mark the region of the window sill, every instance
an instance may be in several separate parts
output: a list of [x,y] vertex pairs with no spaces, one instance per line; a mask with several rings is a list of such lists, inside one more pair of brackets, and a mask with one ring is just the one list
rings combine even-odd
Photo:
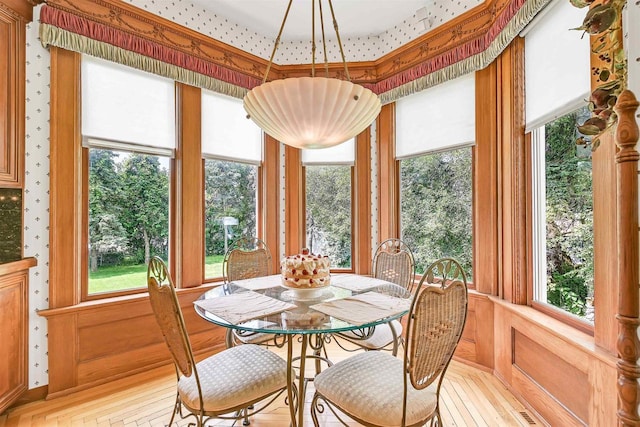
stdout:
[[603,362],[615,367],[617,359],[613,354],[596,345],[594,337],[580,330],[534,308],[526,306],[509,303],[494,296],[489,296],[496,306],[500,306],[526,321],[530,322],[543,329],[548,333],[572,346],[592,355]]
[[[78,312],[88,311],[99,308],[104,308],[117,305],[136,303],[148,299],[148,292],[143,292],[130,295],[110,297],[97,300],[86,301],[73,305],[64,307],[44,309],[45,310],[37,310],[37,314],[46,318],[67,315]],[[176,290],[178,297],[196,294],[200,294],[222,284],[222,282],[204,284],[200,286],[189,288],[182,288]]]

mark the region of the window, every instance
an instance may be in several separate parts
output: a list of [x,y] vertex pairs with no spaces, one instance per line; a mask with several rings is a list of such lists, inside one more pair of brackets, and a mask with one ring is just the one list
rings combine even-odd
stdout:
[[[543,309],[555,307],[547,312],[569,320],[565,313],[577,316],[581,319],[593,323],[595,314],[593,308],[594,289],[593,204],[591,152],[589,148],[576,146],[577,133],[575,124],[584,122],[590,113],[584,106],[590,90],[589,38],[568,30],[576,19],[581,19],[581,11],[566,2],[558,1],[545,8],[544,19],[531,23],[525,35],[526,131],[531,133],[532,153],[533,273],[533,300],[534,306]],[[552,43],[555,49],[547,49]]]
[[431,263],[442,257],[453,257],[464,267],[468,280],[472,278],[472,149],[475,142],[475,74],[468,74],[397,101],[396,112],[396,157],[400,162],[400,236],[414,252],[417,273],[423,273]]
[[575,145],[577,136],[576,124],[584,121],[591,113],[584,107],[579,110],[561,117],[532,132],[534,168],[533,174],[535,215],[534,221],[534,288],[536,301],[549,304],[590,322],[594,320],[593,298],[594,294],[593,279],[593,203],[591,150],[587,147]]
[[257,192],[259,167],[262,161],[262,132],[252,121],[247,119],[241,100],[203,90],[202,95],[202,149],[205,160],[204,188],[205,242],[205,270],[204,275],[205,279],[222,278],[222,265],[225,253],[234,240],[242,236],[257,237],[257,221],[258,201]]
[[229,244],[242,235],[253,236],[257,235],[256,220],[256,209],[257,179],[258,167],[254,165],[228,161],[206,159],[205,164],[205,256],[205,278],[216,278],[222,276],[222,263]]
[[307,246],[313,253],[329,256],[332,268],[343,269],[352,269],[352,253],[352,186],[353,166],[355,159],[355,140],[351,140],[342,144],[325,149],[311,150],[303,150],[302,159],[305,169],[306,219],[306,236]]
[[175,108],[174,81],[89,56],[82,56],[82,144],[88,156],[88,198],[87,268],[83,289],[84,297],[97,297],[105,293],[124,293],[146,289],[146,266],[151,256],[159,256],[167,261],[169,252],[171,160],[174,154],[175,142]]
[[169,220],[169,158],[138,153],[129,153],[107,149],[89,148],[89,267],[88,294],[92,294],[138,288],[146,286],[147,261],[153,256],[159,256],[168,260]]
[[472,149],[468,147],[442,152],[434,153],[406,159],[400,161],[400,212],[401,238],[407,243],[414,253],[417,273],[422,274],[429,264],[442,257],[452,257],[462,264],[469,281],[472,273],[472,176],[471,171]]

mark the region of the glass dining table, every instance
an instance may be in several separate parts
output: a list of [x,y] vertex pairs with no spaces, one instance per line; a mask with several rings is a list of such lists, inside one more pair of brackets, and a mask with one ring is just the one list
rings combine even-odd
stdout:
[[[272,340],[279,347],[287,346],[288,382],[288,403],[291,413],[291,426],[303,426],[304,412],[304,397],[307,382],[314,379],[305,375],[305,359],[314,360],[316,375],[321,369],[322,363],[332,364],[324,351],[324,341],[332,334],[350,331],[363,339],[371,336],[376,326],[387,323],[406,314],[410,307],[410,291],[398,285],[370,277],[352,274],[332,274],[330,287],[310,290],[299,290],[282,287],[280,275],[275,275],[226,283],[202,294],[194,303],[195,310],[203,319],[228,329],[228,338],[232,332],[248,340],[259,334]],[[294,345],[297,341],[300,345],[299,353],[294,354]]]

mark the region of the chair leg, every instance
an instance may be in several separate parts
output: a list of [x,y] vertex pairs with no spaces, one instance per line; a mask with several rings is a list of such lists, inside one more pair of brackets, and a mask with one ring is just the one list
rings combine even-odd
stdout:
[[168,425],[169,426],[171,426],[173,423],[176,414],[179,413],[180,407],[181,401],[180,403],[180,398],[178,393],[176,393],[176,399],[172,413],[170,421]]
[[318,427],[319,423],[317,415],[317,408],[319,395],[315,392],[310,406],[312,407],[310,409],[312,420],[314,427]]
[[248,416],[248,408],[246,408],[242,410],[244,412],[244,416],[243,425],[246,426],[250,425],[250,422]]

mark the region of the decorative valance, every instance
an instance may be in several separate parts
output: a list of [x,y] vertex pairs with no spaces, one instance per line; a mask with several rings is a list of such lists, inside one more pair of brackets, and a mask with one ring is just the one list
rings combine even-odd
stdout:
[[[123,2],[112,0],[51,0],[41,8],[40,29],[42,43],[88,54],[161,75],[184,83],[240,98],[250,89],[260,84],[267,61]],[[494,60],[508,44],[549,0],[487,0],[482,4],[407,45],[364,67],[353,64],[352,80],[379,94],[384,104],[399,98],[482,68]],[[276,78],[284,78],[310,74],[310,65],[282,66],[275,63],[270,75]],[[331,66],[330,74],[340,78],[342,70]]]

